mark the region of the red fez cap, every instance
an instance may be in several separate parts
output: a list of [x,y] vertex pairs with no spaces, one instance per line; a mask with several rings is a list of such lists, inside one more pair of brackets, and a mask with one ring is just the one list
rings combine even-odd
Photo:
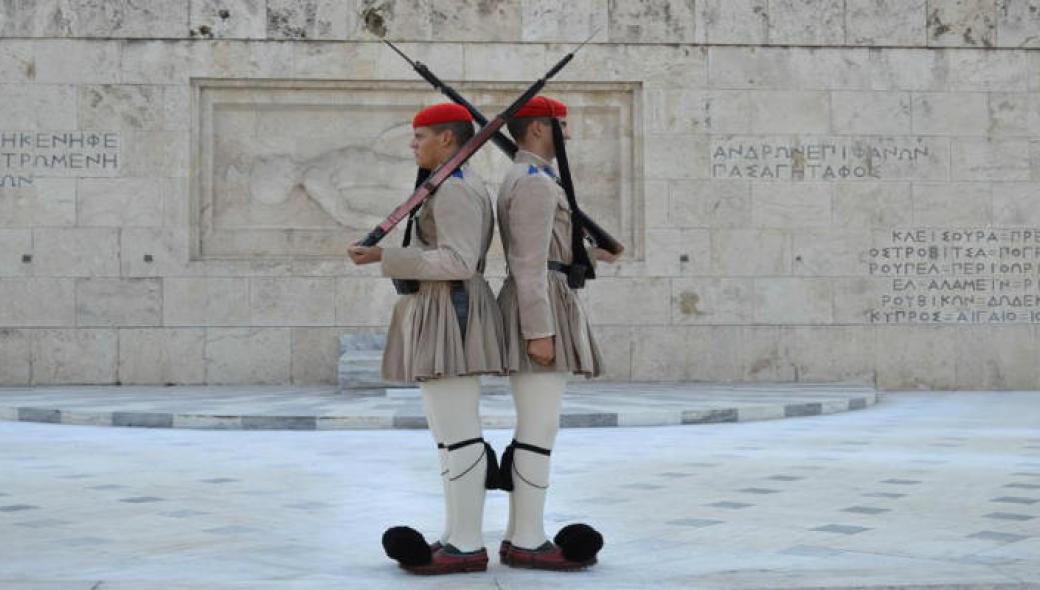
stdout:
[[423,127],[459,121],[464,122],[473,122],[473,117],[466,108],[454,103],[440,103],[425,108],[419,111],[415,116],[412,123],[413,128]]
[[516,118],[539,117],[551,117],[562,118],[567,116],[567,106],[561,101],[543,95],[539,95],[534,97],[522,106],[513,117]]

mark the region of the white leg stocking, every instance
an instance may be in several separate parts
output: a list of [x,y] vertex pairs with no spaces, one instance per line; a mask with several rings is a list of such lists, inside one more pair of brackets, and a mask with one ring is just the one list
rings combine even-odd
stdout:
[[481,438],[481,430],[479,416],[479,397],[480,389],[479,376],[437,379],[421,383],[425,406],[435,426],[441,443],[445,444],[446,466],[448,473],[446,477],[449,519],[447,542],[462,551],[474,551],[483,547],[482,528],[484,504],[486,494],[485,483],[487,464],[484,445],[480,443],[468,444],[454,448],[459,443]]
[[[544,528],[544,510],[550,470],[550,456],[517,447],[514,451],[512,469],[514,488],[510,501],[510,519],[505,538],[520,548],[535,549],[545,543],[547,538]],[[510,382],[517,413],[517,426],[515,436],[516,442],[548,450],[552,450],[558,430],[561,404],[567,376],[563,373],[525,373],[510,376]]]
[[436,445],[440,467],[443,492],[445,519],[444,531],[438,539],[442,544],[446,544],[450,535],[453,512],[448,486],[448,479],[447,452],[443,437],[436,424],[431,408],[428,390],[420,385],[425,413],[430,431]]

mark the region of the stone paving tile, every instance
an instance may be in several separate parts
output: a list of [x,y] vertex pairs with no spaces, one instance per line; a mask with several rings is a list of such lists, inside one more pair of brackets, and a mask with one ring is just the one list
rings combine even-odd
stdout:
[[998,503],[1020,504],[1027,505],[1032,505],[1040,502],[1040,499],[1035,498],[1017,497],[1009,497],[1005,496],[992,499],[991,502]]
[[1040,489],[1040,484],[1013,483],[1002,486],[1006,488],[1011,488],[1026,489],[1033,490]]
[[174,518],[188,518],[196,516],[203,516],[210,513],[207,512],[192,510],[179,510],[175,511],[160,512],[159,515]]
[[666,486],[650,484],[642,483],[633,483],[631,484],[625,484],[618,486],[626,489],[649,490],[655,490],[662,489]]
[[323,502],[318,502],[304,502],[288,504],[285,504],[284,507],[289,508],[303,510],[312,510],[317,509],[328,508],[330,504]]
[[841,555],[846,552],[826,547],[818,547],[803,545],[797,545],[777,552],[784,555],[829,558]]
[[1012,513],[997,512],[991,513],[985,515],[986,518],[990,518],[1017,521],[1027,521],[1036,518],[1035,516]]
[[259,532],[261,529],[253,527],[233,525],[235,526],[229,526],[206,529],[203,529],[204,532],[221,535],[238,535],[246,533],[250,533]]
[[73,524],[69,521],[54,519],[41,519],[30,521],[18,522],[12,523],[16,526],[35,528],[48,527],[53,527],[71,524]]
[[741,509],[750,507],[755,505],[754,504],[726,501],[714,502],[716,503],[707,504],[707,506],[720,508],[731,509]]
[[875,515],[889,512],[892,510],[883,508],[859,506],[852,506],[841,510],[844,512],[871,515]]
[[583,503],[598,505],[604,505],[619,504],[631,501],[627,498],[601,497],[595,497],[591,498],[584,498]]
[[850,525],[831,524],[809,529],[813,531],[847,534],[847,535],[856,534],[870,530],[870,528]]
[[981,531],[967,536],[970,538],[979,539],[984,539],[1003,542],[1011,543],[1023,540],[1029,538],[1027,535],[1019,535],[1007,533],[991,531]]
[[709,519],[705,519],[683,518],[685,519],[668,520],[666,524],[685,527],[701,528],[723,523],[724,521]]
[[113,540],[98,537],[88,536],[80,537],[62,539],[58,542],[64,545],[75,547],[85,546],[89,547],[111,543]]

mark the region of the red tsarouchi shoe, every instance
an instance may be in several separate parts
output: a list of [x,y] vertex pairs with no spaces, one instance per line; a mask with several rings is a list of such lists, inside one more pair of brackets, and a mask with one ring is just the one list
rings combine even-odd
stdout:
[[450,544],[440,545],[433,553],[431,561],[425,564],[412,566],[401,564],[402,568],[411,573],[421,575],[432,575],[486,571],[489,559],[485,548],[470,552],[462,552]]
[[584,569],[596,563],[595,557],[583,562],[569,560],[565,558],[560,547],[547,540],[543,545],[535,549],[526,549],[513,545],[509,546],[501,560],[503,564],[511,567],[560,571],[574,571]]

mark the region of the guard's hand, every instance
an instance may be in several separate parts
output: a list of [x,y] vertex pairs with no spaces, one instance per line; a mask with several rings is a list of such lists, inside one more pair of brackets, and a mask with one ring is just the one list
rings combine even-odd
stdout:
[[532,339],[527,341],[527,352],[531,359],[536,363],[543,366],[550,366],[555,357],[554,344],[554,338],[550,336],[545,338]]
[[620,256],[620,254],[613,254],[606,250],[594,246],[590,251],[592,255],[596,260],[608,263],[614,263]]
[[382,260],[382,248],[377,246],[369,247],[354,245],[348,248],[348,255],[355,264],[362,265],[378,262]]

